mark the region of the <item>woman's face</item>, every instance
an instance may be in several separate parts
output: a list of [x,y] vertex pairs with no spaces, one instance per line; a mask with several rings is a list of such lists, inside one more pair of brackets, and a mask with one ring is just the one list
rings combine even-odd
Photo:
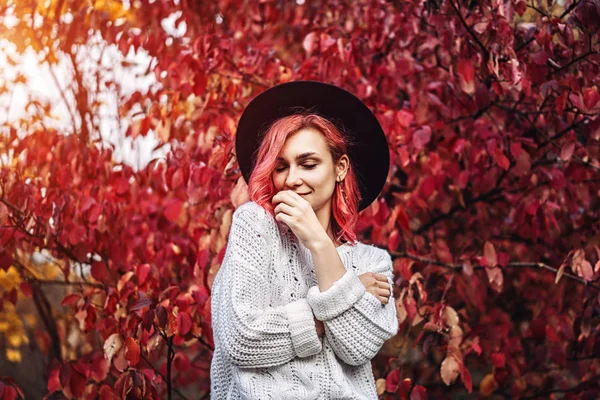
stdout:
[[289,190],[296,192],[309,202],[315,212],[323,209],[330,210],[331,200],[336,184],[336,179],[339,175],[343,180],[348,166],[348,158],[345,154],[334,166],[333,158],[324,137],[320,132],[313,129],[303,129],[288,137],[279,155],[272,177],[276,191]]

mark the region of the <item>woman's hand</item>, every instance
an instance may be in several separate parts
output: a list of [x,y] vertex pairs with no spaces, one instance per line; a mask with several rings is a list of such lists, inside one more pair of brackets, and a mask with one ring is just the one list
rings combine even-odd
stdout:
[[309,202],[296,193],[290,190],[287,190],[276,193],[272,198],[272,202],[275,206],[274,211],[276,220],[284,223],[289,227],[307,249],[312,249],[314,245],[322,241],[331,241],[317,217]]
[[374,296],[383,304],[387,304],[389,301],[389,297],[391,293],[390,289],[390,285],[386,276],[382,274],[379,274],[371,272],[367,272],[358,276],[361,282],[365,287],[366,291],[370,293]]

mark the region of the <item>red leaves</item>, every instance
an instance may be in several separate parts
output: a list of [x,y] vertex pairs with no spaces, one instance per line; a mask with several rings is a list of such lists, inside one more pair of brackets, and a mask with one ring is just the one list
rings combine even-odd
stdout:
[[574,152],[575,148],[575,142],[571,142],[563,145],[563,146],[560,153],[560,159],[564,161],[569,161],[571,158]]
[[108,283],[109,282],[111,277],[110,276],[109,272],[104,262],[95,262],[97,261],[91,263],[91,270],[90,272],[93,278],[100,282],[104,283]]
[[0,400],[10,400],[25,399],[24,395],[21,389],[18,384],[14,380],[14,379],[10,377],[2,376],[0,379]]
[[167,201],[165,207],[164,211],[164,215],[169,221],[174,222],[178,219],[183,209],[183,203],[178,199],[174,198]]
[[574,272],[580,277],[588,281],[592,280],[594,273],[591,263],[585,259],[585,253],[582,249],[578,249],[573,255],[571,267]]
[[115,385],[115,391],[120,399],[136,399],[159,400],[157,392],[150,379],[147,375],[135,370],[129,370],[121,375]]
[[190,315],[186,312],[180,311],[177,315],[177,326],[178,334],[182,336],[186,335],[190,330],[192,327],[192,321]]
[[71,305],[75,303],[80,300],[82,296],[80,294],[76,293],[72,293],[65,296],[65,297],[61,303],[61,304],[63,307]]
[[504,281],[503,276],[502,270],[500,267],[498,257],[495,249],[492,243],[486,241],[484,245],[484,255],[482,259],[482,265],[486,267],[485,270],[488,277],[488,280],[492,288],[498,292],[502,290]]
[[484,245],[484,259],[486,263],[485,265],[490,267],[494,267],[498,264],[498,260],[497,256],[496,251],[492,243],[488,241],[486,241]]
[[125,357],[129,363],[130,367],[136,367],[139,362],[140,356],[140,347],[138,343],[132,338],[128,337],[125,342],[126,349],[126,353]]
[[149,275],[151,270],[151,266],[150,265],[146,263],[147,264],[142,264],[138,265],[136,269],[136,273],[138,281],[138,285],[142,286],[146,281]]
[[390,393],[394,393],[398,390],[400,377],[400,371],[397,367],[389,373],[386,378],[386,383],[385,388],[386,392]]
[[508,170],[510,166],[510,162],[506,156],[501,148],[497,147],[496,147],[492,153],[493,157],[496,162],[502,169],[507,170]]
[[600,99],[600,95],[596,86],[593,87],[584,89],[583,94],[583,100],[586,112],[587,111],[592,111],[592,110],[596,105]]
[[393,252],[397,250],[400,242],[401,237],[399,231],[395,229],[390,234],[387,245],[388,251]]
[[464,59],[460,58],[458,62],[456,71],[459,77],[460,85],[463,91],[469,94],[473,94],[475,91],[475,69],[471,60]]
[[[589,41],[575,33],[569,19],[539,18],[531,24],[513,17],[526,11],[526,1],[517,0],[490,7],[479,1],[457,13],[444,1],[440,10],[422,8],[432,2],[406,2],[400,10],[391,3],[342,8],[321,2],[314,9],[304,6],[274,7],[272,3],[223,2],[223,24],[215,23],[209,2],[199,2],[194,12],[202,23],[189,23],[184,38],[167,45],[160,29],[136,36],[117,23],[108,25],[99,12],[94,25],[75,12],[71,26],[83,32],[103,25],[102,37],[125,53],[143,46],[156,57],[149,69],[161,85],[127,95],[114,82],[104,82],[108,90],[118,93],[117,113],[133,138],[153,132],[171,151],[167,155],[143,153],[118,165],[111,151],[73,135],[42,128],[40,123],[10,129],[2,149],[14,163],[0,170],[2,191],[0,210],[0,270],[30,259],[33,249],[45,249],[75,282],[79,264],[91,264],[91,277],[103,285],[73,286],[77,293],[63,294],[62,309],[84,332],[93,330],[118,349],[107,346],[107,359],[96,359],[89,372],[74,364],[62,370],[69,391],[81,391],[82,374],[100,399],[141,396],[150,389],[140,367],[142,350],[162,373],[165,367],[154,348],[158,331],[177,344],[200,333],[210,337],[210,285],[224,257],[231,209],[248,200],[247,186],[240,176],[233,149],[237,115],[252,97],[273,83],[298,79],[315,79],[336,83],[366,100],[388,135],[393,163],[382,200],[360,215],[358,236],[393,252],[405,244],[412,258],[395,259],[397,291],[396,309],[403,328],[424,332],[423,352],[449,350],[439,358],[424,356],[417,374],[409,364],[403,374],[426,386],[439,379],[437,368],[448,383],[460,377],[469,392],[473,383],[461,356],[472,354],[482,371],[496,370],[476,384],[484,395],[498,387],[513,395],[505,377],[523,368],[517,360],[527,360],[531,374],[553,388],[563,385],[537,368],[547,360],[537,360],[540,349],[519,338],[557,344],[547,352],[556,366],[566,357],[564,349],[591,350],[596,326],[585,317],[582,304],[598,304],[595,280],[600,272],[600,259],[587,248],[577,249],[597,237],[595,219],[600,131],[597,54],[587,54]],[[378,376],[392,370],[378,385],[395,398],[427,398],[425,388],[405,378],[383,357],[373,364]],[[179,10],[176,3],[145,2],[130,12],[161,20]],[[556,278],[574,285],[552,285],[553,274],[541,268],[505,267],[508,261],[544,261],[559,268]],[[5,310],[32,290],[28,283],[18,282],[1,294]],[[172,365],[185,370],[198,349],[186,342],[189,358],[179,351]],[[593,26],[592,1],[579,2],[586,30]],[[192,368],[177,379],[182,387],[202,373]],[[48,391],[61,390],[57,372],[50,378]],[[455,385],[441,390],[452,399],[460,389]],[[535,381],[526,381],[527,395],[538,392]],[[98,117],[92,109],[82,111],[94,122]],[[212,27],[210,32],[198,28],[206,22]],[[531,316],[521,310],[544,310]],[[497,295],[506,285],[508,296]],[[83,350],[96,344],[81,342]],[[188,20],[185,11],[177,20]],[[159,157],[145,166],[145,159]],[[588,283],[582,286],[572,275]]]
[[425,126],[413,133],[413,137],[412,138],[414,147],[419,150],[424,148],[429,141],[431,140],[431,129],[429,126]]
[[427,400],[428,398],[427,392],[426,388],[420,385],[415,385],[412,390],[410,394],[410,400]]
[[576,20],[584,31],[585,32],[591,35],[595,34],[600,28],[600,3],[596,0],[581,0],[577,5],[574,15]]
[[523,0],[519,0],[514,4],[514,8],[516,12],[517,12],[519,16],[523,16],[527,8],[526,6],[526,2]]

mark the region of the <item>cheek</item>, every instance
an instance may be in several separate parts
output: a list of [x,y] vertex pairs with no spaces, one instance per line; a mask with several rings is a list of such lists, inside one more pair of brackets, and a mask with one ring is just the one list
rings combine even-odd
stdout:
[[280,174],[273,174],[272,176],[272,180],[275,187],[275,188],[279,190],[283,185],[284,180],[282,179],[282,175]]

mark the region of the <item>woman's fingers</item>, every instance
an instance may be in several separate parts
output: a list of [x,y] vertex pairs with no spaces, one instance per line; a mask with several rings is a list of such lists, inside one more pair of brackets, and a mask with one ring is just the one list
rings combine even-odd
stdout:
[[379,295],[380,296],[376,296],[379,301],[383,304],[387,304],[389,300],[388,297]]
[[294,209],[293,207],[283,202],[280,202],[274,209],[274,213],[277,214],[281,212],[282,212],[288,215],[293,215]]
[[386,275],[376,273],[369,272],[359,275],[359,278],[365,287],[367,291],[375,297],[383,304],[389,303],[389,298],[391,294],[391,287],[387,278]]

